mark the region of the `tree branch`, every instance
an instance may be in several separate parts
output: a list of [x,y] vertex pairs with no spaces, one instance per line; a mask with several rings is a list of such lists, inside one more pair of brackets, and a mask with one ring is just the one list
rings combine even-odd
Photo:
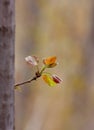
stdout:
[[14,87],[17,88],[15,87],[19,86],[30,83],[40,77],[42,75],[37,75],[36,73],[36,76],[29,80],[19,83],[15,84]]

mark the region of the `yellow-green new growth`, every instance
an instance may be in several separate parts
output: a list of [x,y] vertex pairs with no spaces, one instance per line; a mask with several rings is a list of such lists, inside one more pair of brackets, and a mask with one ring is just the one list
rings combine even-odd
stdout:
[[18,85],[19,86],[29,83],[31,83],[31,81],[35,80],[40,77],[42,77],[45,82],[50,86],[52,87],[57,85],[55,84],[58,84],[62,82],[62,79],[57,76],[58,75],[53,74],[53,75],[47,72],[45,72],[46,68],[52,68],[56,66],[57,65],[57,61],[55,60],[57,60],[56,56],[54,56],[43,59],[43,65],[42,69],[39,70],[39,63],[38,65],[39,62],[38,57],[34,56],[27,56],[25,59],[26,62],[30,65],[34,67],[34,66],[37,67],[37,72],[35,72],[35,76],[29,80],[26,81],[21,83],[15,84],[15,88],[16,90]]

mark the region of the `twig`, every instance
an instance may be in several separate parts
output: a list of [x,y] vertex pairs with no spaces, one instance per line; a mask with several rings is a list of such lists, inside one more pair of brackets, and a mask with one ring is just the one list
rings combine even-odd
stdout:
[[25,85],[24,84],[30,83],[40,77],[42,75],[37,75],[37,74],[36,72],[36,76],[29,80],[19,83],[18,83],[14,85],[15,89],[17,86]]

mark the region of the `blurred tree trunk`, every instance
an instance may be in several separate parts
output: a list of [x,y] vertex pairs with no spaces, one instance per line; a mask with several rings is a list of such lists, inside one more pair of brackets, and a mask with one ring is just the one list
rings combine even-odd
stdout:
[[14,5],[14,0],[0,0],[0,130],[13,130],[14,128],[14,42],[15,28],[14,11],[15,6]]
[[90,3],[90,8],[91,6],[90,10],[90,14],[89,18],[90,26],[88,33],[88,35],[86,39],[86,53],[87,69],[87,75],[86,73],[87,77],[87,82],[89,89],[89,103],[88,101],[89,106],[88,109],[89,107],[88,114],[88,119],[87,123],[86,128],[85,130],[92,129],[94,129],[94,95],[93,97],[94,93],[94,0],[91,0]]
[[[84,61],[84,65],[83,63],[80,68],[81,72],[77,74],[78,76],[82,78],[84,82],[82,84],[82,80],[81,83],[82,85],[77,87],[81,87],[80,91],[75,89],[74,88],[73,101],[73,106],[75,113],[74,112],[74,117],[72,117],[73,121],[74,127],[76,126],[77,130],[85,130],[94,129],[94,116],[93,112],[94,108],[94,105],[92,101],[93,99],[92,95],[94,95],[94,87],[93,89],[94,81],[94,68],[93,70],[94,64],[94,33],[94,1],[92,0],[90,1],[89,14],[88,19],[89,27],[86,33],[86,35],[84,41],[85,42],[80,43],[83,51],[82,52],[82,56]],[[78,121],[79,118],[81,118],[82,119]]]

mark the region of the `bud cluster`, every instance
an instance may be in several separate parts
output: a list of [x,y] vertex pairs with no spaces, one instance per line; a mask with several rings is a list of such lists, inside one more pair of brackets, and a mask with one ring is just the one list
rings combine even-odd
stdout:
[[50,74],[50,73],[44,71],[48,68],[52,68],[56,66],[58,64],[56,60],[57,60],[56,56],[54,56],[43,59],[43,66],[41,70],[39,70],[39,61],[38,57],[34,56],[27,56],[25,59],[25,60],[29,65],[37,67],[38,70],[37,71],[35,74],[36,76],[36,78],[41,77],[42,77],[45,82],[50,86],[55,86],[57,84],[61,83],[63,80],[61,78],[54,74]]

